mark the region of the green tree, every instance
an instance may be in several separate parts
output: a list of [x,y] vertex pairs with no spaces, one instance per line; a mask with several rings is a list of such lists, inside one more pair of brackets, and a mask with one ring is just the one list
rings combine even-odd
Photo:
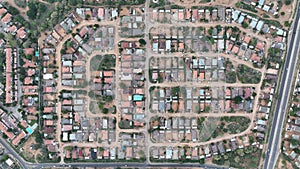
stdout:
[[287,21],[285,21],[284,24],[284,26],[289,27],[290,25],[291,24]]
[[234,102],[237,104],[240,104],[243,100],[241,96],[237,96],[234,98]]
[[34,20],[36,19],[38,8],[37,8],[35,3],[31,1],[27,3],[29,4],[28,5],[29,9],[26,13],[29,18],[29,19]]
[[290,0],[285,0],[285,5],[290,5],[292,1]]
[[243,22],[242,25],[243,28],[248,28],[248,24],[245,22]]
[[289,142],[293,145],[298,146],[299,145],[299,141],[295,139],[293,139]]
[[11,13],[13,15],[19,15],[20,13],[18,12],[20,11],[15,8],[11,6],[9,6],[8,9],[9,13]]
[[145,46],[147,42],[143,39],[139,39],[139,43],[143,46]]
[[102,111],[102,113],[107,114],[109,110],[106,108],[105,107]]

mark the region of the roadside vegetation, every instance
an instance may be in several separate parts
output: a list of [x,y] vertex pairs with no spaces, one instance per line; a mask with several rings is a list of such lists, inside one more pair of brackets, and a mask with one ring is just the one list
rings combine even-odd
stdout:
[[259,12],[255,9],[255,7],[249,4],[247,4],[243,2],[239,2],[234,5],[238,8],[244,9],[255,13]]
[[261,150],[254,146],[249,146],[242,149],[238,149],[235,151],[227,153],[224,155],[223,156],[219,155],[214,155],[212,161],[214,164],[227,166],[237,168],[246,168],[253,169],[257,168],[258,165],[260,160],[261,154]]

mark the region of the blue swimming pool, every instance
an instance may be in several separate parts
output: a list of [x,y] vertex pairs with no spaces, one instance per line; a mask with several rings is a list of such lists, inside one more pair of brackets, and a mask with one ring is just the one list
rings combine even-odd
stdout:
[[30,134],[32,134],[34,130],[33,130],[29,127],[25,129],[27,130],[26,131]]

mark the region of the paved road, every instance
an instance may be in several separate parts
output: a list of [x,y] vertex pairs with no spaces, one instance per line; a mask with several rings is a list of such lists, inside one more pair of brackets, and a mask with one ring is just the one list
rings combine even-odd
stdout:
[[201,167],[209,169],[227,169],[224,167],[219,167],[221,166],[203,164],[195,163],[187,163],[183,164],[169,163],[147,164],[149,163],[99,163],[101,162],[95,163],[71,163],[67,164],[47,163],[42,163],[36,164],[25,161],[24,160],[1,136],[0,139],[0,144],[2,144],[8,154],[10,154],[15,157],[15,159],[19,161],[20,165],[25,169],[39,169],[47,167],[68,167],[72,168],[81,167],[125,167],[123,166],[130,167],[136,167],[140,168],[151,167],[167,167],[165,166],[172,167],[185,167],[183,168],[192,167]]
[[287,109],[289,98],[289,94],[291,93],[291,89],[293,78],[298,56],[300,37],[300,30],[298,25],[300,14],[300,7],[298,7],[291,34],[288,35],[291,37],[286,57],[286,61],[284,65],[283,70],[282,78],[279,84],[280,85],[279,90],[278,99],[274,113],[274,117],[269,137],[268,144],[266,152],[266,158],[264,164],[264,169],[272,169],[275,167],[277,158],[279,154],[279,148],[282,128],[283,126],[285,111]]
[[21,156],[11,147],[12,146],[8,144],[2,136],[0,136],[0,144],[2,144],[5,150],[5,152],[6,152],[11,155],[17,160],[18,160],[20,164],[23,168],[27,168],[27,162],[25,162]]

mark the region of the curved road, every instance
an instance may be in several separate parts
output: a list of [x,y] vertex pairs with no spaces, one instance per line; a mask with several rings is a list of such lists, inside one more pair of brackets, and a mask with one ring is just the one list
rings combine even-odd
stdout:
[[293,77],[296,66],[299,51],[300,35],[300,30],[298,26],[300,14],[300,8],[298,4],[296,16],[294,20],[294,25],[292,28],[292,32],[290,41],[288,45],[288,49],[285,63],[283,68],[283,72],[281,80],[279,84],[280,85],[279,89],[278,98],[274,112],[274,117],[272,122],[271,131],[269,137],[268,144],[266,152],[266,157],[263,168],[266,169],[271,169],[275,168],[276,163],[279,153],[279,149],[281,138],[281,133],[283,126],[285,116],[285,112],[287,109],[289,98],[291,92],[291,88],[293,80]]

